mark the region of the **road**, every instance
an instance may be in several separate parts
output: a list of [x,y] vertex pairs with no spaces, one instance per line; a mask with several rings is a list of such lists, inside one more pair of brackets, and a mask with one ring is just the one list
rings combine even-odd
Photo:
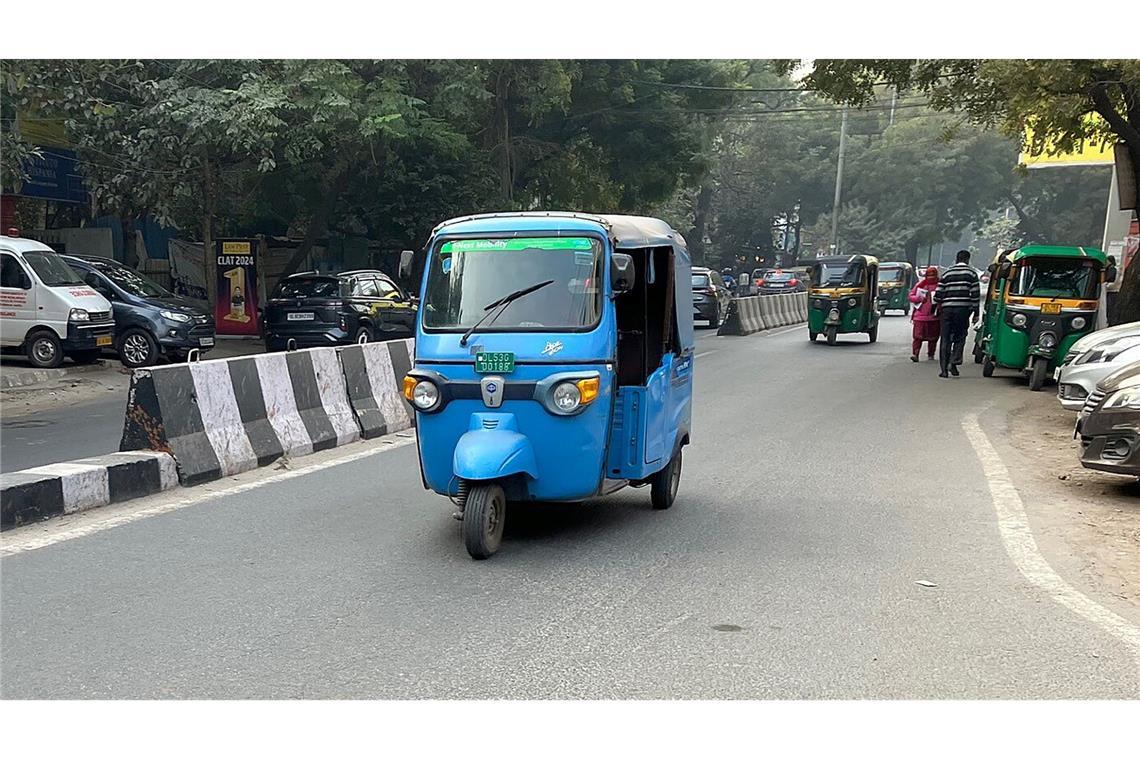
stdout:
[[9,472],[52,463],[73,460],[117,451],[122,433],[126,403],[125,395],[117,394],[63,407],[12,416],[5,415],[0,424],[0,471]]
[[413,446],[393,447],[283,479],[275,478],[5,557],[2,564],[2,697],[24,698],[1135,698],[1140,683],[1136,653],[1086,610],[1031,582],[1007,552],[986,475],[962,421],[978,410],[983,431],[989,423],[982,398],[1000,403],[1026,391],[1017,384],[983,380],[973,364],[960,379],[939,380],[934,363],[907,361],[908,321],[886,319],[877,345],[852,337],[837,346],[809,345],[804,327],[773,335],[699,340],[693,433],[677,502],[669,512],[653,512],[646,491],[631,489],[587,505],[516,508],[509,514],[503,550],[486,563],[468,559],[446,501],[421,490]]

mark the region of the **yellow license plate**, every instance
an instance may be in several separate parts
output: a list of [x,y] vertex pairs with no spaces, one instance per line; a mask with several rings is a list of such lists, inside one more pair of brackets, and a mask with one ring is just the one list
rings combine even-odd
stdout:
[[1041,314],[1056,315],[1061,313],[1062,307],[1060,303],[1043,303],[1041,306]]
[[112,336],[96,336],[96,345],[101,347],[104,346],[108,346],[112,345]]

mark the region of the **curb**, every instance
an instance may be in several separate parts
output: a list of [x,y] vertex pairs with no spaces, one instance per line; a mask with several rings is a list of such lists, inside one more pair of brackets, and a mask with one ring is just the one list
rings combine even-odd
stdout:
[[157,493],[178,486],[178,479],[174,459],[168,452],[138,451],[116,453],[73,461],[53,464],[0,475],[0,530],[4,531],[51,517],[80,511]]
[[68,377],[75,374],[80,374],[105,369],[110,366],[106,360],[100,360],[91,364],[52,369],[26,369],[22,367],[10,366],[0,369],[0,390],[30,386]]

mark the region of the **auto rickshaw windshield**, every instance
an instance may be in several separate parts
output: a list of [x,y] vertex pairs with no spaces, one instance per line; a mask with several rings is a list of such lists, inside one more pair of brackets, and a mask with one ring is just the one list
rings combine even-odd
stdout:
[[888,268],[880,268],[878,275],[878,282],[882,284],[891,283],[891,284],[904,282],[904,270],[899,267],[890,267]]
[[464,330],[485,316],[487,306],[513,292],[550,280],[550,285],[509,303],[498,317],[485,323],[479,330],[486,332],[535,329],[574,329],[590,327],[599,321],[602,304],[602,245],[599,240],[587,237],[536,237],[532,238],[454,240],[443,243],[430,259],[422,308],[424,328],[428,330]]
[[1080,299],[1096,299],[1099,282],[1099,269],[1095,261],[1086,259],[1052,258],[1041,257],[1022,260],[1015,277],[1011,283],[1009,291],[1010,295],[1036,297]]
[[862,283],[863,266],[857,260],[856,262],[831,264],[821,263],[816,267],[816,283],[818,287],[859,287]]

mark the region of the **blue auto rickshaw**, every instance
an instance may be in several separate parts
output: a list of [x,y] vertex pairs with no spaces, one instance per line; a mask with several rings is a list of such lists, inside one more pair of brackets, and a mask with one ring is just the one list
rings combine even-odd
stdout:
[[428,243],[416,332],[414,366],[403,381],[403,392],[415,409],[420,467],[425,487],[454,501],[467,550],[476,560],[491,556],[500,546],[508,503],[584,501],[628,486],[650,486],[652,507],[665,510],[673,504],[680,479],[683,446],[689,443],[694,343],[690,259],[683,237],[663,221],[642,217],[546,212],[485,214],[448,220],[434,229]]

